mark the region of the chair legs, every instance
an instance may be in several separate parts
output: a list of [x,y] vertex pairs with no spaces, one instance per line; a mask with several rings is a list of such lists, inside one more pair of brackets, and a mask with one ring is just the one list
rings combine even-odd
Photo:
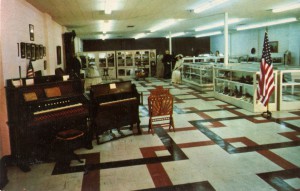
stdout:
[[[171,126],[173,130],[175,133],[175,129],[173,117],[171,116],[169,119],[169,123],[164,123],[161,125],[169,125],[169,131],[171,131]],[[149,121],[148,133],[150,133],[150,130],[153,135],[154,133],[153,128],[156,124],[154,126],[153,121],[157,121],[151,117],[150,116]],[[159,125],[158,123],[157,125]]]
[[170,117],[169,131],[171,131],[171,126],[172,126],[174,133],[175,131],[174,122],[173,117]]

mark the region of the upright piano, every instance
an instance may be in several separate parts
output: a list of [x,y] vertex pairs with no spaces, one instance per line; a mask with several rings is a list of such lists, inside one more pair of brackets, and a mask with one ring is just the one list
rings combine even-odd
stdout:
[[100,143],[99,139],[99,135],[106,131],[114,129],[120,129],[121,127],[130,125],[132,130],[134,124],[137,124],[137,129],[139,134],[141,133],[140,128],[139,110],[140,96],[136,88],[135,84],[131,83],[131,81],[122,81],[120,82],[110,83],[104,84],[92,85],[90,91],[91,114],[91,118],[97,141],[98,145]]
[[44,76],[39,78],[29,79],[13,79],[7,80],[6,89],[6,95],[8,115],[8,124],[10,132],[10,138],[12,155],[19,167],[24,171],[30,171],[29,164],[46,159],[49,148],[57,132],[69,128],[82,128],[86,134],[85,144],[91,144],[91,140],[90,131],[87,125],[87,120],[89,117],[88,97],[83,92],[83,83],[81,79],[76,79],[64,81],[63,82],[62,77],[54,76]]

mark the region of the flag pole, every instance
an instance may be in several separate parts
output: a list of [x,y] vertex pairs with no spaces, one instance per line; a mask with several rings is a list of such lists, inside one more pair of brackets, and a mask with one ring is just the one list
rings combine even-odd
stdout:
[[265,119],[269,119],[272,118],[272,114],[269,110],[269,102],[267,105],[267,111],[266,111],[262,113],[262,117],[267,118]]

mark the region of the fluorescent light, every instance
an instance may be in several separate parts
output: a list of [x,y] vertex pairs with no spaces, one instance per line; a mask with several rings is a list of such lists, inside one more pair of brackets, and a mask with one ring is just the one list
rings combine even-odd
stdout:
[[150,28],[150,32],[154,32],[159,30],[163,28],[165,28],[176,23],[176,20],[174,19],[169,19],[165,21],[156,26],[151,29]]
[[109,37],[105,34],[100,34],[102,35],[98,35],[98,39],[99,38],[103,40],[107,39]]
[[133,38],[138,39],[146,36],[146,33],[141,33],[139,34],[138,34]]
[[170,38],[170,35],[172,38],[175,37],[181,36],[185,34],[184,32],[178,32],[180,33],[176,33],[166,36],[166,38]]
[[273,9],[272,12],[275,13],[282,12],[295,9],[300,8],[300,3],[295,3],[297,4],[292,4],[279,8]]
[[99,21],[98,24],[98,30],[105,34],[110,30],[111,30],[112,26],[112,23],[114,23],[110,20],[101,20],[103,21]]
[[194,9],[194,13],[198,13],[202,12],[211,8],[219,5],[229,0],[210,0],[212,1],[201,4],[198,8]]
[[239,26],[237,28],[238,32],[240,30],[245,30],[250,29],[263,27],[267,26],[271,26],[274,25],[287,23],[297,21],[297,19],[295,18],[286,18],[288,19],[284,19],[268,22],[256,24],[251,25]]
[[[223,21],[216,23],[212,24],[199,27],[194,30],[196,31],[202,31],[210,29],[215,28],[222,26],[224,26],[224,21]],[[236,18],[234,19],[230,19],[228,22],[228,24],[231,24],[236,23],[240,21],[241,20]]]
[[105,14],[111,14],[113,9],[114,10],[115,10],[117,5],[117,0],[105,0],[105,6],[104,10]]
[[215,31],[217,32],[213,32],[201,34],[195,36],[196,38],[210,36],[222,34],[222,32],[220,31]]

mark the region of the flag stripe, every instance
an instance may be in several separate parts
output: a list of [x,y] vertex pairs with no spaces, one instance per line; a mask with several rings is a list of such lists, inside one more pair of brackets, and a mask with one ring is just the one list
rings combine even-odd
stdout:
[[29,64],[27,70],[27,78],[33,78],[34,76],[34,69],[31,61],[30,59]]

